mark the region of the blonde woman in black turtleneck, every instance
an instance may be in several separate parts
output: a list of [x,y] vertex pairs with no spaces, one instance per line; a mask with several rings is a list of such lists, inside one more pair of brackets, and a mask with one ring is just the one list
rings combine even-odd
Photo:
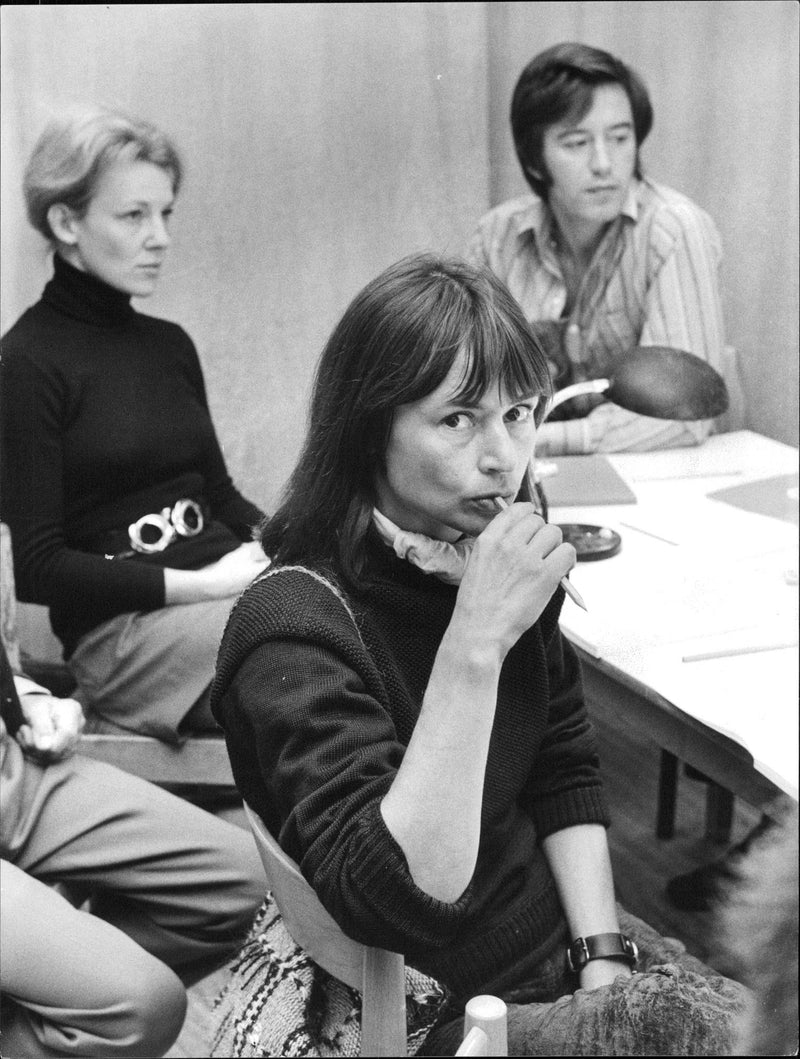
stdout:
[[2,472],[2,517],[11,527],[19,598],[46,606],[96,730],[120,727],[176,741],[186,729],[213,727],[206,694],[222,629],[234,597],[267,565],[250,532],[263,513],[238,493],[227,471],[209,412],[200,362],[190,337],[176,324],[140,314],[130,301],[153,293],[170,243],[169,221],[181,180],[181,163],[170,141],[155,127],[115,112],[103,111],[51,124],[37,141],[23,183],[30,222],[54,247],[54,274],[40,299],[3,337]]

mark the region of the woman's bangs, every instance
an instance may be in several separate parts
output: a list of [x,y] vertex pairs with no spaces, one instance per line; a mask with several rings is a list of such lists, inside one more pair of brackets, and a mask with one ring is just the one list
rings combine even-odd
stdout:
[[440,286],[432,303],[426,300],[417,307],[411,341],[402,351],[402,373],[405,377],[404,394],[395,404],[405,404],[421,399],[436,390],[444,381],[463,348],[468,348],[471,312],[464,291],[447,279],[448,283]]
[[514,400],[550,393],[550,378],[545,355],[516,303],[494,277],[466,271],[464,276],[435,273],[436,285],[426,284],[419,296],[395,310],[373,338],[380,347],[370,351],[369,363],[381,362],[381,372],[373,375],[369,394],[371,410],[384,412],[421,399],[438,389],[464,353],[464,369],[454,397],[471,404],[480,400],[489,388],[500,383]]
[[[551,391],[551,382],[546,360],[533,334],[526,327],[523,331],[513,321],[505,320],[495,305],[488,313],[480,313],[461,347],[467,349],[468,355],[462,382],[455,397],[468,403],[478,402],[490,387],[500,382],[510,397],[517,400],[536,395],[549,398]],[[543,413],[546,401],[540,401],[538,407]]]

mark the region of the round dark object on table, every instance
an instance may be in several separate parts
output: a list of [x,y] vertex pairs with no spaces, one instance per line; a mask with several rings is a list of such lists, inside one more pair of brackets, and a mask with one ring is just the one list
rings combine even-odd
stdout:
[[576,551],[578,562],[595,561],[612,557],[620,551],[621,545],[621,536],[610,528],[588,524],[566,523],[558,523],[559,527],[562,531],[564,542],[572,544]]
[[611,401],[626,409],[643,415],[674,420],[699,420],[717,417],[727,410],[729,402],[727,389],[723,379],[711,366],[695,355],[674,348],[654,346],[637,348],[621,361],[610,380],[611,384],[605,395]]

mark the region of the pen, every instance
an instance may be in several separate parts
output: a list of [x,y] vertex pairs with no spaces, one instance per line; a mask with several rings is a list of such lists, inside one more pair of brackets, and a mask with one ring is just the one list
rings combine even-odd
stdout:
[[796,637],[794,640],[761,645],[748,645],[686,655],[682,656],[682,661],[686,663],[698,661],[703,661],[783,649],[798,646]]
[[679,543],[642,528],[626,522],[620,521],[620,525],[627,527],[626,528],[631,529],[667,544],[677,546]]
[[635,482],[656,482],[663,481],[682,480],[690,478],[710,478],[733,477],[740,477],[744,472],[740,470],[717,470],[715,471],[690,471],[679,473],[671,473],[660,475],[633,476],[631,480]]
[[[560,583],[567,595],[571,598],[573,602],[584,610],[588,612],[586,605],[578,591],[572,585],[566,577],[560,578]],[[509,507],[508,503],[500,495],[493,498],[495,503],[499,508],[504,509]]]

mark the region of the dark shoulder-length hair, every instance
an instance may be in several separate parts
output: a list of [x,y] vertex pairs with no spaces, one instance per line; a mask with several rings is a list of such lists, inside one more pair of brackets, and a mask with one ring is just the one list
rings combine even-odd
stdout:
[[581,43],[565,42],[546,49],[531,60],[521,73],[512,96],[510,117],[515,148],[524,176],[536,194],[546,200],[552,181],[543,157],[544,135],[547,128],[565,119],[580,121],[591,108],[595,87],[605,84],[619,84],[627,95],[631,106],[637,150],[635,176],[642,178],[639,149],[653,125],[653,111],[647,88],[638,74],[619,59],[607,52]]
[[[395,409],[429,395],[443,382],[461,350],[468,354],[460,394],[466,402],[477,399],[492,385],[501,382],[513,399],[534,394],[551,395],[550,378],[544,353],[518,306],[502,283],[487,269],[473,267],[463,262],[425,254],[408,257],[388,268],[355,296],[328,341],[317,366],[306,442],[278,510],[259,527],[262,547],[277,563],[334,562],[348,581],[358,585],[364,578],[365,540],[375,499],[374,482],[382,470]],[[545,399],[536,406],[537,423],[545,415]],[[531,496],[528,483],[522,496]]]

